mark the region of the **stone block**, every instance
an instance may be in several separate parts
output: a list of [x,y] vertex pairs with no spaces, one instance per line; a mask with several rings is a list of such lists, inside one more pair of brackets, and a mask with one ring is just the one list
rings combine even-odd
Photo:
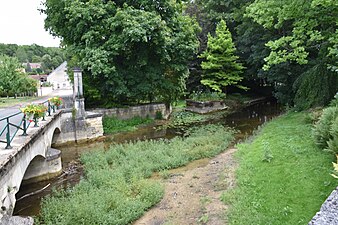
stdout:
[[330,195],[322,205],[319,212],[316,213],[316,214],[309,223],[309,225],[337,225],[338,223],[338,186]]

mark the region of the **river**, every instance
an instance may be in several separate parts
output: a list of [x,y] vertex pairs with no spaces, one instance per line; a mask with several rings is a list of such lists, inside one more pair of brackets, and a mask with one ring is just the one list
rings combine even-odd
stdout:
[[[175,130],[171,129],[166,129],[162,130],[154,129],[153,125],[142,127],[134,132],[125,132],[106,137],[101,141],[100,141],[78,145],[74,143],[74,144],[66,146],[58,147],[62,152],[62,160],[64,173],[58,177],[50,180],[27,185],[23,184],[16,196],[17,200],[14,212],[14,215],[27,216],[31,216],[38,215],[40,211],[40,203],[42,198],[50,194],[53,189],[57,189],[71,187],[78,183],[83,175],[83,172],[79,160],[81,153],[109,147],[112,143],[118,143],[130,141],[159,138],[171,138],[176,135]],[[242,139],[252,135],[253,131],[266,122],[277,116],[281,113],[281,107],[277,104],[275,100],[270,100],[245,107],[244,107],[235,112],[230,114],[225,111],[223,116],[215,120],[209,122],[214,123],[220,123],[234,128],[239,131],[237,135],[237,139]],[[37,194],[29,195],[35,192]]]

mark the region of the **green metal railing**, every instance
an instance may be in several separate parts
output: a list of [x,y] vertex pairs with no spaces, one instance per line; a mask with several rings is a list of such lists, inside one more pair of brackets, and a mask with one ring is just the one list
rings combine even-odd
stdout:
[[[35,125],[33,126],[37,127],[37,119],[31,120],[27,118],[26,114],[22,113],[23,112],[18,112],[0,119],[0,122],[5,121],[6,125],[4,126],[0,132],[0,138],[5,132],[6,139],[4,140],[0,140],[0,143],[6,143],[6,149],[10,149],[12,148],[11,143],[14,138],[19,130],[21,130],[24,132],[20,135],[23,136],[27,136],[27,130],[29,127],[30,123],[34,121]],[[48,100],[38,104],[43,104],[47,106],[47,110],[44,115],[41,121],[45,121],[45,116],[51,116],[52,113],[55,113],[56,109],[54,105],[51,105],[49,101]],[[18,116],[22,114],[22,118],[20,120],[19,124],[15,124],[10,121],[12,117],[13,118]]]

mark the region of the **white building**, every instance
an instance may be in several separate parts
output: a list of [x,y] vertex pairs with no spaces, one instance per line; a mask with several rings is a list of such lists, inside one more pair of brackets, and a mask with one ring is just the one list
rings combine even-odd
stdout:
[[48,82],[52,85],[53,89],[53,90],[62,89],[72,89],[72,85],[68,75],[67,72],[67,63],[66,61],[63,63],[58,67],[51,73],[49,74],[47,78],[47,82]]

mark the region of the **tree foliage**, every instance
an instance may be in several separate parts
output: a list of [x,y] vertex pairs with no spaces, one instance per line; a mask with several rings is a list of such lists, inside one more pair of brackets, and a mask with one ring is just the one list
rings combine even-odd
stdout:
[[[221,18],[225,20],[233,37],[234,42],[237,48],[237,54],[247,69],[243,72],[244,81],[253,91],[258,92],[269,86],[273,87],[275,95],[282,104],[309,106],[328,103],[327,96],[323,97],[320,93],[328,88],[331,99],[333,90],[338,91],[336,83],[332,81],[332,74],[329,70],[337,72],[337,48],[338,44],[336,19],[338,10],[335,1],[329,0],[294,1],[288,0],[284,1],[270,0],[231,0],[227,1],[213,0],[198,1],[199,7],[211,23],[207,27],[212,28]],[[311,77],[316,80],[306,79],[315,68],[320,75]],[[310,102],[300,105],[300,101],[304,102],[312,98]],[[329,84],[324,88],[320,85],[325,83]],[[313,96],[309,96],[310,93],[318,93]]]
[[302,0],[298,1],[288,0],[283,1],[275,0],[257,0],[247,8],[247,15],[252,18],[256,22],[268,29],[273,29],[280,30],[286,25],[290,23],[291,29],[284,33],[283,36],[275,40],[270,40],[266,45],[272,50],[266,59],[266,63],[263,69],[268,69],[273,65],[289,61],[293,61],[302,64],[306,64],[313,55],[321,55],[321,57],[326,57],[329,63],[337,63],[338,35],[337,21],[338,15],[338,5],[336,0]]
[[0,91],[1,95],[6,96],[14,96],[17,94],[28,92],[35,92],[37,87],[37,85],[36,81],[30,78],[25,74],[21,72],[20,71],[21,67],[19,61],[15,58],[2,55],[0,55]]
[[96,93],[99,99],[120,102],[130,102],[151,101],[161,99],[170,102],[185,90],[185,80],[188,75],[187,63],[198,47],[198,43],[195,34],[198,27],[191,18],[183,14],[182,4],[178,1],[165,0],[157,1],[106,1],[92,0],[82,1],[78,0],[74,1],[69,0],[63,1],[47,0],[45,13],[47,14],[46,27],[55,35],[63,38],[63,43],[77,58],[80,65],[84,70],[85,80],[93,82],[95,86],[87,83],[86,97],[92,98],[87,93]]
[[66,60],[66,57],[62,48],[50,47],[45,47],[34,44],[32,45],[24,45],[8,44],[4,44],[0,43],[0,55],[6,55],[10,57],[14,57],[18,58],[19,62],[22,63],[43,63],[42,59],[44,55],[49,55],[50,58],[51,56],[51,63],[47,64],[49,65],[44,67],[45,73],[49,73],[52,69],[57,67],[58,66]]
[[201,65],[202,68],[205,72],[202,77],[201,83],[207,86],[216,91],[222,92],[222,88],[223,89],[230,85],[236,85],[242,88],[244,88],[237,84],[243,79],[241,75],[242,71],[244,68],[241,63],[237,62],[239,57],[235,55],[236,48],[232,41],[231,33],[229,31],[224,20],[221,20],[219,24],[217,25],[215,37],[213,37],[209,32],[207,47],[206,51],[201,54],[200,58],[205,58]]
[[293,88],[295,91],[295,97],[294,102],[296,108],[301,110],[306,109],[313,107],[327,105],[336,93],[338,85],[338,76],[333,72],[327,69],[325,64],[317,64],[300,75],[294,83]]

